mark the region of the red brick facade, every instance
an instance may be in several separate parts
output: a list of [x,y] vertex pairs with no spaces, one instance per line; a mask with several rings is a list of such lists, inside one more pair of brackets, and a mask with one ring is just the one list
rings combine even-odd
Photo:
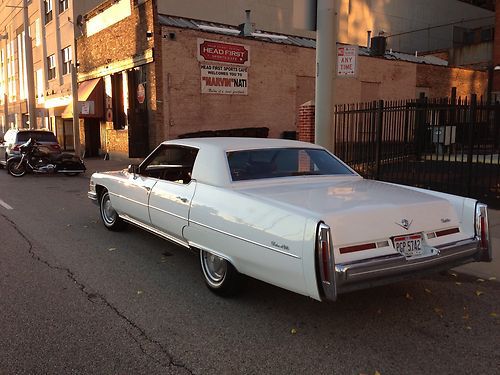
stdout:
[[299,111],[299,117],[297,127],[297,136],[298,140],[306,142],[314,143],[315,139],[315,101],[310,101],[300,106]]

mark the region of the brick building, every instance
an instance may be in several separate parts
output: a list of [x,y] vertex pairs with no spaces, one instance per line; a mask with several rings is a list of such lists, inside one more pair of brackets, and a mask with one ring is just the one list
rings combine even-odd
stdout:
[[[78,40],[79,78],[80,84],[94,87],[93,95],[102,96],[105,105],[102,117],[85,119],[81,132],[88,156],[107,153],[131,157],[143,157],[161,141],[206,131],[230,131],[234,134],[257,134],[249,128],[257,129],[268,128],[270,137],[284,137],[297,130],[298,109],[301,104],[314,99],[315,73],[315,41],[309,38],[265,33],[242,35],[244,27],[240,27],[159,14],[156,1],[131,1],[128,13],[122,13],[112,10],[122,2],[106,1],[86,16],[85,36]],[[433,56],[415,56],[389,51],[382,55],[374,57],[369,49],[360,47],[358,73],[356,77],[336,80],[335,104],[388,99],[412,99],[422,92],[432,97],[447,96],[454,86],[460,96],[486,93],[487,73],[446,67],[446,62]],[[103,29],[99,29],[103,23],[104,18],[108,25]],[[222,50],[223,58],[216,52]]]

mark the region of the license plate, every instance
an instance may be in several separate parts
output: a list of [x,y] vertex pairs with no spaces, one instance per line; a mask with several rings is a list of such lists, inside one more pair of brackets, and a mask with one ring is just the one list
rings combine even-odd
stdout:
[[417,256],[422,255],[424,251],[422,241],[422,234],[411,234],[413,235],[400,236],[393,239],[396,250],[400,253],[406,257],[413,257]]

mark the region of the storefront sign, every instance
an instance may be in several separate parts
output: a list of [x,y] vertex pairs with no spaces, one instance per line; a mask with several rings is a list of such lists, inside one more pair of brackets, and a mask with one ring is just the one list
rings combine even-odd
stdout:
[[356,77],[357,73],[358,46],[338,46],[337,49],[337,77]]
[[137,86],[137,99],[140,104],[143,104],[145,100],[145,88],[143,84],[142,83]]
[[207,94],[248,95],[248,68],[241,66],[220,65],[206,64],[201,64],[201,93]]
[[232,44],[198,38],[197,41],[198,48],[197,55],[199,61],[204,62],[215,62],[240,65],[246,66],[250,66],[250,47],[246,45],[236,44]]

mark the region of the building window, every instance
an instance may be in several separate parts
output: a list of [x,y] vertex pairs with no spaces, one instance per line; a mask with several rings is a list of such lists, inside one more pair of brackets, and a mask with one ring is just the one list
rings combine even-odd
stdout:
[[62,55],[62,64],[63,62],[62,71],[63,75],[69,74],[71,71],[72,54],[71,50],[71,46],[68,46],[61,51]]
[[49,23],[53,18],[53,10],[52,1],[54,0],[44,0],[45,10],[45,24]]
[[59,0],[59,13],[61,13],[68,9],[69,5],[69,0]]
[[8,94],[9,102],[15,102],[17,99],[17,92],[16,88],[17,88],[16,72],[15,49],[15,41],[11,40],[7,45],[7,66]]
[[37,18],[35,22],[35,45],[36,47],[40,46],[41,42],[41,27],[40,18]]
[[51,80],[56,78],[56,70],[55,55],[51,55],[47,57],[47,76],[48,80]]

